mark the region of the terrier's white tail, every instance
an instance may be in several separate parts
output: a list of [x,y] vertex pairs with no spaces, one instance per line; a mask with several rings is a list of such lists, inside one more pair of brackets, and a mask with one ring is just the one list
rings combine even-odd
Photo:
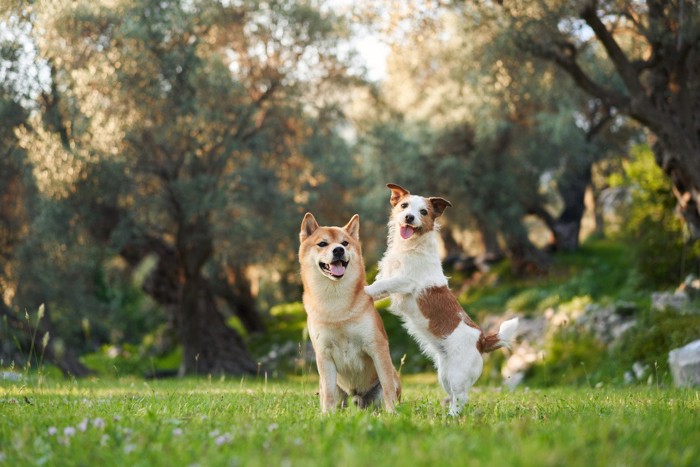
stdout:
[[498,336],[501,346],[508,348],[510,348],[513,339],[518,327],[519,320],[517,317],[506,321],[502,323],[499,329]]
[[511,348],[511,343],[518,326],[518,318],[512,319],[502,323],[497,334],[485,335],[482,333],[477,343],[477,348],[481,353],[490,352],[502,347]]

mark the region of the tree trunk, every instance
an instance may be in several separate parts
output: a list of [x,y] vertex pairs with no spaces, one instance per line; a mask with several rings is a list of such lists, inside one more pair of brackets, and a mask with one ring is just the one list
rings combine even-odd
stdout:
[[524,232],[517,234],[510,234],[506,236],[506,240],[509,256],[512,263],[511,267],[514,273],[519,276],[543,274],[548,271],[550,260],[549,256],[531,243]]
[[591,181],[592,163],[588,161],[580,167],[568,168],[564,176],[558,183],[559,191],[564,203],[564,208],[560,216],[556,219],[551,227],[554,239],[554,247],[556,251],[572,251],[578,249],[581,223],[585,210],[585,196],[586,190]]
[[251,333],[262,333],[266,331],[266,326],[257,308],[250,281],[245,274],[243,268],[231,265],[225,266],[225,271],[219,271],[211,281],[212,290],[215,295],[225,300],[231,310],[240,320],[247,331]]
[[185,280],[182,286],[181,302],[175,308],[175,327],[184,351],[180,374],[255,374],[257,366],[247,351],[240,335],[227,325],[222,315],[217,308],[207,280],[200,276]]
[[240,335],[226,324],[223,316],[216,307],[208,281],[198,272],[189,275],[185,273],[180,257],[173,248],[156,238],[144,236],[139,238],[134,238],[123,247],[121,254],[131,266],[136,266],[149,255],[156,255],[158,262],[143,284],[144,290],[160,304],[166,307],[184,351],[184,356],[180,374],[207,374],[212,373],[255,374],[257,366],[247,350]]
[[463,251],[461,246],[457,242],[454,237],[451,230],[448,226],[442,225],[439,232],[441,238],[446,252],[445,257],[448,258],[457,258],[463,255]]
[[477,227],[479,231],[484,249],[483,262],[494,264],[505,258],[505,254],[499,243],[497,234],[490,226],[487,222],[479,221]]
[[[667,148],[673,143],[664,144],[660,139],[652,148],[657,163],[669,177],[673,186],[673,192],[677,200],[679,210],[687,225],[692,240],[700,240],[700,177],[695,177],[693,171],[688,169],[688,160],[700,158],[700,146],[694,151],[690,151],[686,154],[678,154],[672,149]],[[693,165],[697,162],[692,161]]]

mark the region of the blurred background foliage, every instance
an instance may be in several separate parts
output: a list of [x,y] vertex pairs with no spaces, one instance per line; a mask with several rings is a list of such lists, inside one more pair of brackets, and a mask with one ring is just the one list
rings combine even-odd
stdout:
[[[445,267],[456,295],[477,321],[508,312],[536,318],[548,310],[623,300],[636,302],[644,328],[625,334],[624,351],[606,349],[592,337],[568,329],[551,335],[542,360],[527,374],[532,382],[590,384],[592,377],[612,379],[635,361],[656,362],[668,348],[700,336],[697,315],[653,315],[647,298],[652,291],[673,289],[698,270],[698,140],[700,28],[691,2],[570,2],[372,1],[142,0],[4,2],[0,24],[0,367],[38,365],[34,345],[46,338],[40,357],[68,374],[255,374],[273,367],[276,373],[310,371],[297,259],[298,229],[303,212],[312,211],[323,224],[344,224],[357,211],[361,216],[363,247],[370,280],[385,246],[388,182],[399,183],[415,193],[443,196],[453,202],[441,229]],[[425,371],[431,366],[381,302],[395,362],[404,371]],[[491,356],[484,379],[496,381],[504,356]],[[382,64],[381,70],[367,69],[362,55]],[[35,313],[45,303],[41,320]]]

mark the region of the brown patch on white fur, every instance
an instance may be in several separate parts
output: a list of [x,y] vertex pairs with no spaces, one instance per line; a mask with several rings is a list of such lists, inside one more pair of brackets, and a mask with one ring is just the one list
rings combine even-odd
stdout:
[[485,335],[479,325],[474,322],[462,308],[447,286],[429,288],[422,292],[417,300],[420,311],[428,321],[428,329],[435,337],[444,338],[450,335],[459,324],[463,323],[479,331],[480,336],[476,346],[480,353],[490,352],[504,346],[499,339],[497,334]]
[[[311,341],[315,351],[320,380],[321,407],[325,413],[342,404],[349,394],[360,408],[372,404],[380,393],[387,411],[394,411],[395,404],[400,400],[401,388],[400,381],[391,361],[386,331],[370,296],[365,293],[365,272],[359,237],[359,216],[355,215],[344,227],[320,227],[311,213],[307,213],[301,223],[299,257],[304,288],[303,299]],[[332,274],[320,265],[337,259],[334,250],[342,248],[345,265],[341,271],[336,271]]]

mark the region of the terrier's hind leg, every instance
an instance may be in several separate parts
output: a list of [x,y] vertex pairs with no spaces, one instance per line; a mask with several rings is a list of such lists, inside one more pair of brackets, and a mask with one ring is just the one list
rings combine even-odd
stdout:
[[468,401],[469,397],[467,392],[464,392],[453,395],[450,402],[450,406],[448,414],[451,416],[458,416],[461,412],[464,406]]
[[480,375],[483,367],[483,361],[480,359],[474,359],[466,366],[464,361],[451,361],[446,371],[447,377],[447,381],[450,386],[450,394],[451,398],[450,403],[449,415],[456,416],[460,414],[464,406],[469,401],[469,391]]

